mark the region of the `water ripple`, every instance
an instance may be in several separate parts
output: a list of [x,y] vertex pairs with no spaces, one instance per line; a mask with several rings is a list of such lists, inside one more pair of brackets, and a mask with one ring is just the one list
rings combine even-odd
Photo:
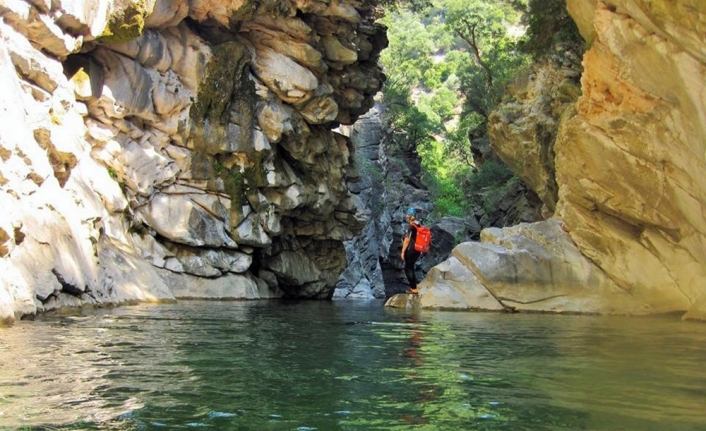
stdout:
[[500,430],[600,430],[681,431],[706,429],[704,410],[706,395],[706,325],[692,325],[670,319],[626,319],[568,316],[508,315],[484,313],[415,313],[383,309],[380,303],[326,302],[283,303],[275,302],[220,303],[186,302],[172,305],[127,307],[74,317],[43,318],[0,329],[0,429],[113,430],[117,431],[158,429],[281,430],[455,429]]

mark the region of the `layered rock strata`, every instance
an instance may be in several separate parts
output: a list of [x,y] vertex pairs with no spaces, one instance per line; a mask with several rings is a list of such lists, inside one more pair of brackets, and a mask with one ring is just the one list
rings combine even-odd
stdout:
[[357,179],[350,140],[332,130],[340,124],[351,124],[371,107],[383,80],[376,58],[386,44],[384,28],[373,23],[373,7],[365,1],[238,1],[167,0],[122,2],[101,0],[85,3],[10,0],[0,3],[0,80],[4,89],[0,98],[0,205],[0,318],[12,319],[59,307],[192,297],[205,298],[329,297],[346,260],[342,242],[360,231],[364,222],[347,186]]
[[706,168],[706,4],[696,0],[666,1],[625,0],[595,3],[593,10],[577,1],[569,1],[569,8],[591,46],[584,59],[585,70],[582,80],[582,96],[577,103],[575,115],[562,124],[556,147],[560,204],[557,212],[565,222],[569,235],[584,255],[604,271],[618,287],[661,312],[692,309],[706,291],[706,180],[702,174]]
[[[457,297],[458,308],[517,308],[547,311],[635,314],[685,312],[684,318],[706,319],[706,178],[702,174],[706,169],[706,5],[701,0],[606,0],[600,1],[568,0],[568,7],[590,47],[584,57],[580,97],[548,121],[544,118],[547,91],[532,88],[545,80],[541,76],[528,84],[522,92],[526,106],[502,110],[491,125],[492,143],[510,167],[531,184],[560,223],[548,232],[545,224],[528,225],[519,230],[486,233],[486,243],[456,248],[453,258],[433,276],[448,289],[478,298],[476,302]],[[556,140],[535,139],[538,130],[556,130]],[[457,283],[463,271],[472,273],[472,283]],[[524,113],[536,113],[539,121],[528,121]]]

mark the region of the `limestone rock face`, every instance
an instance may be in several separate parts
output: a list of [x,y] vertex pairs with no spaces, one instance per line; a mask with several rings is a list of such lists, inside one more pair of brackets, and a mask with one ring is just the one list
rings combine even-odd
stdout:
[[348,177],[356,176],[350,139],[333,131],[340,124],[351,124],[370,108],[383,80],[376,58],[386,44],[384,27],[374,24],[373,5],[363,1],[281,1],[159,0],[144,2],[94,0],[82,2],[3,2],[0,6],[0,83],[3,87],[0,97],[0,202],[7,210],[0,213],[0,319],[9,320],[57,307],[172,299],[176,297],[215,298],[330,297],[346,258],[342,243],[360,232],[364,221],[348,190]]
[[385,282],[379,257],[388,255],[390,222],[384,203],[383,167],[378,163],[383,130],[383,124],[379,105],[375,106],[352,126],[343,128],[342,132],[349,135],[357,150],[355,161],[358,175],[349,177],[348,187],[355,196],[354,203],[365,215],[366,224],[361,234],[344,243],[346,252],[346,266],[337,283],[334,298],[362,299],[381,298],[385,296]]
[[[584,55],[581,94],[574,104],[563,78],[546,80],[547,76],[562,77],[555,71],[536,72],[533,80],[515,83],[509,103],[493,114],[490,126],[492,145],[508,165],[536,190],[556,220],[497,231],[484,230],[481,243],[465,244],[454,249],[454,255],[506,307],[539,311],[586,312],[617,314],[685,312],[684,318],[704,319],[704,295],[706,288],[706,176],[706,42],[706,3],[695,0],[608,0],[598,1],[568,0],[568,8],[591,47]],[[449,281],[439,280],[429,289],[448,288]],[[535,91],[539,86],[553,91]]]
[[558,186],[556,182],[554,143],[558,132],[560,119],[563,113],[573,105],[580,94],[578,82],[580,71],[568,65],[560,65],[550,60],[536,66],[525,75],[518,77],[514,83],[508,87],[508,100],[489,116],[488,127],[491,147],[494,153],[537,194],[544,204],[546,216],[554,213],[558,199]]
[[[577,103],[575,115],[563,123],[556,144],[557,180],[560,184],[558,213],[565,222],[568,233],[581,251],[611,277],[617,285],[661,311],[688,310],[706,290],[706,220],[702,214],[706,199],[706,180],[702,174],[706,165],[706,35],[703,30],[706,20],[706,4],[695,0],[667,1],[626,0],[597,3],[590,20],[595,30],[591,48],[585,55],[581,97]],[[582,8],[571,7],[579,23],[590,19],[580,15]]]

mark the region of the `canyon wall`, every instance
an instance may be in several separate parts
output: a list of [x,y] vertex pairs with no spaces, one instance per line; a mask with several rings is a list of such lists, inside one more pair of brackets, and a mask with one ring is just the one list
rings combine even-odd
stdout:
[[[610,314],[682,313],[685,319],[706,319],[706,119],[706,2],[699,0],[568,0],[568,8],[587,44],[579,88],[573,72],[558,64],[547,64],[532,71],[525,81],[515,85],[504,104],[490,117],[489,126],[492,147],[499,157],[539,194],[547,221],[500,230],[492,229],[483,232],[480,242],[457,246],[450,260],[437,267],[425,282],[428,289],[412,301],[430,307],[500,309]],[[409,304],[404,298],[396,298],[394,306]]]
[[370,108],[384,80],[376,60],[387,43],[384,28],[374,23],[376,11],[370,2],[354,0],[220,1],[209,0],[85,1],[3,0],[0,4],[0,80],[3,90],[0,97],[0,275],[0,320],[11,320],[58,308],[191,298],[220,299],[290,297],[329,298],[346,261],[343,243],[361,231],[364,221],[348,186],[359,180],[350,139],[332,130],[342,124],[351,124]]
[[698,0],[661,1],[627,0],[589,2],[569,0],[569,10],[591,47],[585,55],[581,97],[575,107],[575,114],[562,124],[556,144],[557,181],[560,185],[558,215],[564,220],[565,228],[582,253],[606,273],[618,287],[657,312],[689,310],[694,317],[700,315],[706,290],[706,178],[702,175],[706,167],[706,3]]

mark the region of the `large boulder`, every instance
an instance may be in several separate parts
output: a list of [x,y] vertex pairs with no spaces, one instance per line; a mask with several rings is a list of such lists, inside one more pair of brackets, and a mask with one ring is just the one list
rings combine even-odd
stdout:
[[[490,228],[481,233],[481,242],[468,242],[458,245],[453,251],[453,256],[433,269],[420,285],[420,292],[416,305],[423,308],[534,311],[566,313],[619,314],[644,314],[674,311],[670,303],[652,304],[644,298],[634,297],[630,291],[620,288],[591,262],[583,256],[563,229],[561,220],[554,219],[532,224],[523,224],[506,229]],[[399,305],[400,298],[390,302],[390,306]]]
[[469,310],[500,311],[505,309],[504,305],[495,298],[491,294],[474,274],[472,270],[453,256],[442,263],[434,267],[419,285],[420,295],[397,294],[386,301],[386,306],[397,308],[413,308],[417,307],[434,309],[455,310]]
[[449,257],[452,251],[458,244],[469,241],[479,236],[481,231],[480,225],[473,215],[466,218],[456,217],[444,217],[432,224],[430,227],[432,234],[432,241],[430,249],[420,260],[420,266],[422,271],[426,274],[435,266],[444,261]]

